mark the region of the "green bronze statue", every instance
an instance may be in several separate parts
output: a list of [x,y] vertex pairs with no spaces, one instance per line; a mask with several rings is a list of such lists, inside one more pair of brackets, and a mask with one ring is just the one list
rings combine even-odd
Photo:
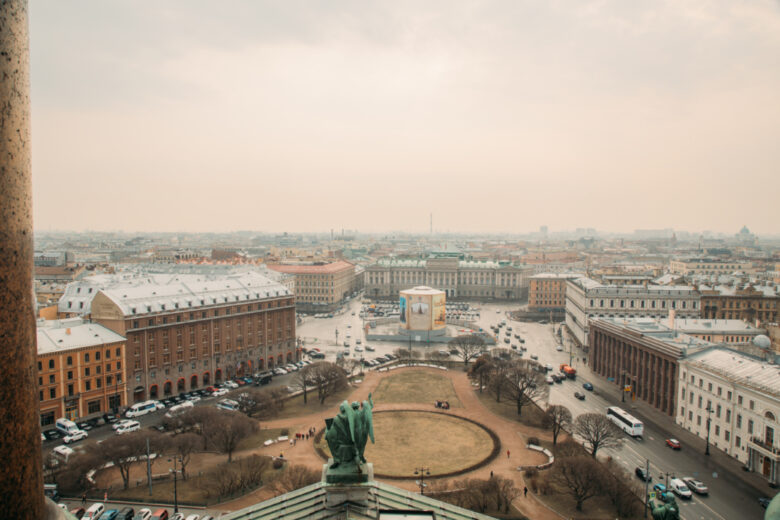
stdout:
[[673,496],[669,496],[666,503],[655,504],[653,500],[649,500],[649,504],[653,520],[679,520],[679,508]]
[[351,406],[346,400],[340,405],[338,416],[326,420],[326,428],[325,437],[333,459],[330,469],[335,469],[341,466],[350,466],[354,465],[357,472],[361,472],[360,464],[366,462],[364,455],[365,448],[368,438],[374,443],[373,421],[372,417],[373,403],[371,393],[367,401],[363,401],[362,408],[358,402],[353,402]]

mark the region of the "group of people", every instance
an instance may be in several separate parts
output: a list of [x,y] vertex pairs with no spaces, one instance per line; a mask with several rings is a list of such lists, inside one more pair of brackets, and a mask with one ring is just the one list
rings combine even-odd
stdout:
[[450,408],[450,405],[448,401],[444,401],[436,400],[435,403],[435,407],[438,408],[444,409],[446,410]]
[[295,433],[294,437],[290,439],[290,445],[294,447],[298,440],[308,440],[311,438],[313,438],[316,432],[316,427],[310,427],[307,432],[303,433]]

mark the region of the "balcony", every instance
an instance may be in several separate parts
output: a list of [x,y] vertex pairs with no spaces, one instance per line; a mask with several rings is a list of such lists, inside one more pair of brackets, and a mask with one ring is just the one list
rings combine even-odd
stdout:
[[771,459],[777,462],[780,462],[780,447],[769,444],[759,437],[751,437],[748,442],[748,449],[757,451],[762,455]]

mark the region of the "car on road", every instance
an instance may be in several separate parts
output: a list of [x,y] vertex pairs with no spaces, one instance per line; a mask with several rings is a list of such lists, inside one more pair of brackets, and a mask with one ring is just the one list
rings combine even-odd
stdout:
[[669,482],[669,490],[670,490],[681,499],[692,499],[692,493],[683,480],[676,478],[672,478]]
[[354,349],[355,352],[363,352],[363,348],[359,346],[356,346]]
[[548,375],[547,377],[546,375],[545,381],[547,384],[552,385],[555,383],[555,379],[550,375]]
[[530,354],[532,355],[530,356],[532,360],[538,360],[538,355],[534,354]]
[[648,482],[652,482],[652,477],[651,475],[645,468],[641,467],[636,467],[635,470],[635,475],[643,481]]
[[702,482],[698,480],[691,477],[685,477],[681,479],[687,486],[690,490],[697,494],[702,495],[708,495],[708,487]]
[[370,352],[374,352],[375,350],[376,349],[372,346],[366,345],[365,348],[366,351]]
[[593,391],[594,388],[592,384],[588,382],[586,382],[582,385],[585,390],[589,391]]
[[675,450],[680,450],[681,448],[681,444],[677,439],[671,438],[670,439],[666,439],[666,445],[671,448]]
[[274,375],[283,375],[287,374],[287,371],[280,367],[277,367],[272,370],[272,371]]
[[116,431],[119,428],[135,421],[127,419],[124,419],[112,425],[112,430]]
[[68,444],[87,438],[88,436],[87,432],[83,430],[77,430],[70,434],[63,437],[63,443]]
[[579,392],[580,391],[575,391],[574,393],[574,397],[580,400],[585,400],[585,395]]
[[350,344],[349,341],[345,341],[344,340],[343,345],[345,348],[349,348]]
[[224,386],[232,389],[236,389],[239,388],[239,384],[233,381],[229,380],[227,381],[225,381]]
[[557,345],[556,347],[556,351],[561,352],[563,351],[563,347],[561,345]]
[[116,520],[118,515],[118,510],[116,509],[110,509],[106,511],[97,519],[100,520]]
[[223,396],[228,394],[228,390],[224,388],[222,388],[215,390],[212,394],[212,396],[216,397]]
[[508,337],[504,339],[504,342],[507,344],[511,343],[510,342],[510,337],[509,339]]
[[544,366],[544,367],[546,371],[552,371],[553,369],[553,368],[552,364],[548,363]]
[[655,483],[652,490],[656,493],[660,500],[664,501],[664,502],[668,501],[668,497],[670,496],[669,492],[666,487],[663,483]]
[[83,519],[95,520],[102,514],[105,509],[104,505],[101,503],[95,503],[90,506],[83,517]]
[[126,508],[121,509],[118,514],[117,516],[117,520],[132,520],[134,517],[134,512],[133,508],[129,507],[124,507]]
[[116,429],[115,434],[120,435],[140,430],[140,423],[137,421],[129,421]]

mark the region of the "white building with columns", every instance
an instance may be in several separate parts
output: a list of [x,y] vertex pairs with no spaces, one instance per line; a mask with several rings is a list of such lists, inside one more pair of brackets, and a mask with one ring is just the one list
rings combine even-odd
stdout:
[[693,354],[679,361],[679,372],[676,423],[704,439],[709,438],[710,449],[718,449],[737,459],[752,471],[762,474],[770,483],[778,483],[778,472],[780,468],[780,388],[780,366],[724,347],[717,347]]

